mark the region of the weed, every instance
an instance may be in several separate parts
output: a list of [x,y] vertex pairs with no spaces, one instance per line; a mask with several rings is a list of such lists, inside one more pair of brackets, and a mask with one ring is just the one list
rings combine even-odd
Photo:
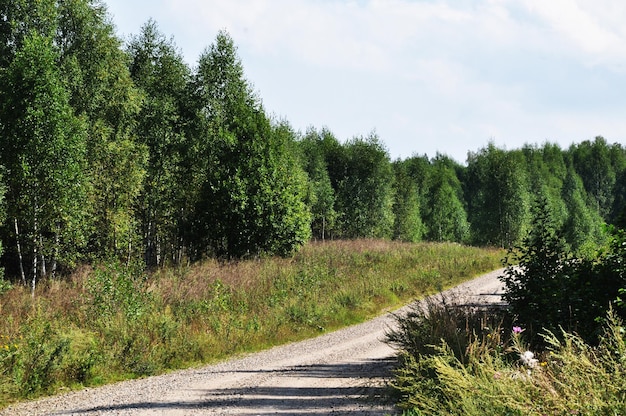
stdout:
[[50,391],[56,380],[57,371],[69,348],[69,340],[61,336],[43,316],[38,314],[24,326],[21,342],[14,344],[15,351],[9,371],[14,381],[16,389],[22,397],[33,397]]
[[144,285],[146,277],[142,271],[136,267],[123,266],[118,261],[114,263],[102,266],[96,269],[87,281],[87,290],[90,296],[91,310],[94,315],[92,319],[101,319],[106,320],[118,313],[124,314],[126,318],[132,320],[137,318],[143,313],[147,302],[147,295]]
[[1,296],[7,292],[12,289],[13,285],[9,281],[4,279],[2,275],[0,273],[0,296]]
[[[17,286],[0,297],[0,308],[3,314],[0,331],[11,343],[0,337],[0,406],[21,398],[53,392],[57,386],[77,387],[160,373],[164,371],[216,360],[234,354],[256,350],[299,339],[363,320],[443,287],[452,285],[480,273],[499,267],[503,252],[448,244],[414,244],[375,240],[357,240],[310,243],[291,258],[271,258],[225,263],[209,260],[183,268],[161,269],[149,274],[139,268],[118,263],[81,268],[75,275],[40,286],[34,299],[27,289]],[[2,346],[18,341],[18,348],[3,350]],[[38,319],[33,318],[32,310],[38,310]]]
[[484,315],[449,305],[432,303],[422,310],[398,318],[400,327],[390,335],[389,341],[402,347],[402,365],[397,371],[393,384],[398,394],[399,406],[405,410],[405,415],[554,415],[577,414],[592,415],[625,414],[626,410],[626,344],[623,324],[612,312],[608,314],[604,332],[599,347],[588,346],[580,336],[564,331],[558,336],[548,332],[543,335],[548,348],[543,351],[530,351],[524,339],[524,329],[518,325],[511,327],[502,320],[491,321],[495,326],[480,330],[485,323]]

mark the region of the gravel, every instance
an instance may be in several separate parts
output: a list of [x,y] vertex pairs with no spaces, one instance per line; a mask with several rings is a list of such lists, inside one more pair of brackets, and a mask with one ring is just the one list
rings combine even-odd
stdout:
[[[202,415],[264,415],[273,414],[296,415],[391,415],[399,413],[386,397],[387,383],[390,379],[395,351],[383,341],[386,331],[396,323],[392,314],[385,314],[367,322],[303,341],[236,358],[213,365],[173,372],[168,374],[71,392],[35,401],[17,404],[0,411],[0,415]],[[464,296],[468,303],[481,302],[499,302],[502,286],[497,277],[503,272],[498,269],[453,289],[456,296]]]

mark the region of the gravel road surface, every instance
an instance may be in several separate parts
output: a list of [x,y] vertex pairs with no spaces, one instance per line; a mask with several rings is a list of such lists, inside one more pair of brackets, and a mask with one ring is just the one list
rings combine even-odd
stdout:
[[[86,389],[36,401],[18,404],[0,411],[0,415],[258,415],[278,414],[289,415],[389,415],[397,413],[392,403],[386,402],[384,395],[395,351],[383,341],[386,333],[395,323],[392,314],[386,314],[365,323],[353,326],[308,340],[274,348],[205,367],[174,372],[166,375],[124,382],[97,388]],[[499,302],[503,286],[497,278],[503,271],[497,270],[470,281],[452,290],[468,302]]]

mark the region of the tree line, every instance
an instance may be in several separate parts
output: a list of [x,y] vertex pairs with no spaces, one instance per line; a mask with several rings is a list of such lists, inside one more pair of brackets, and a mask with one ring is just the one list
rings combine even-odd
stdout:
[[557,144],[529,145],[510,151],[491,145],[469,154],[465,166],[440,153],[433,158],[423,155],[392,161],[383,141],[374,134],[341,142],[328,129],[311,127],[305,132],[294,131],[287,121],[269,118],[257,93],[247,79],[233,39],[223,30],[204,51],[193,68],[186,64],[173,40],[163,35],[154,21],[146,22],[139,34],[122,43],[103,3],[95,0],[0,0],[0,239],[3,248],[2,265],[11,278],[34,285],[38,279],[74,269],[80,263],[111,259],[143,262],[148,268],[211,257],[226,259],[291,254],[310,239],[381,238],[409,241],[444,241],[508,247],[519,242],[530,226],[530,207],[537,196],[545,197],[567,242],[574,251],[587,251],[603,239],[602,223],[623,223],[626,194],[626,151],[620,144],[610,144],[601,137],[562,149]]

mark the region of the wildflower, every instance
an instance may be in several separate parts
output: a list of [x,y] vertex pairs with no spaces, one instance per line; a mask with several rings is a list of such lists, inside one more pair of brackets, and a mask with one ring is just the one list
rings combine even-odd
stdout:
[[514,334],[521,334],[519,333],[523,332],[523,330],[520,326],[514,326],[512,329]]
[[530,351],[525,351],[524,353],[520,354],[520,359],[524,365],[528,367],[529,368],[534,368],[538,365],[538,360],[534,358],[534,353]]

